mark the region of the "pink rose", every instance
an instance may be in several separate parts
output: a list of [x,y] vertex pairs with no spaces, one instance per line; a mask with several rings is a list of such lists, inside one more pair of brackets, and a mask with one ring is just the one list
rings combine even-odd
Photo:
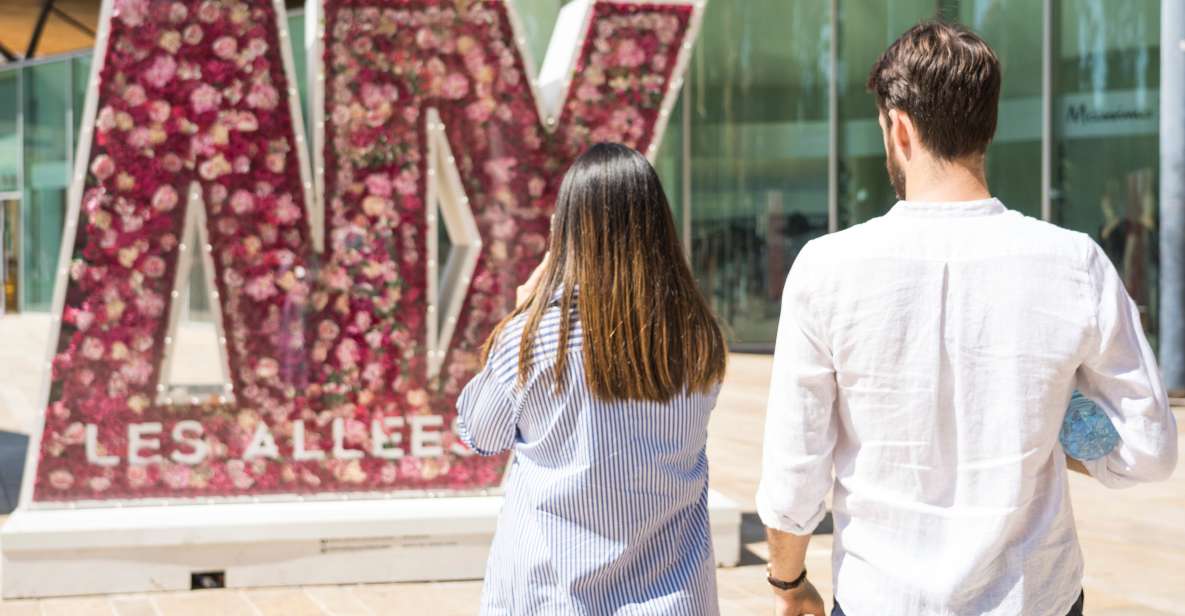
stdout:
[[318,326],[318,335],[321,339],[328,340],[334,339],[338,336],[340,329],[336,322],[327,319],[321,321]]
[[240,189],[234,192],[230,198],[230,205],[233,211],[239,215],[244,215],[250,212],[254,209],[255,203],[254,197],[248,190]]
[[161,276],[165,273],[166,266],[164,260],[158,256],[152,256],[145,260],[143,267],[143,270],[146,275],[153,278],[157,278]]
[[623,66],[629,68],[635,68],[642,65],[646,60],[646,52],[631,38],[624,38],[618,45],[616,52],[616,58],[618,63]]
[[298,220],[301,215],[301,209],[295,204],[291,195],[284,195],[277,199],[274,211],[276,222],[285,225],[290,224]]
[[541,197],[546,186],[546,183],[544,179],[538,176],[533,176],[528,182],[528,191],[530,195],[535,198]]
[[58,490],[66,490],[73,486],[74,481],[74,477],[69,471],[62,469],[53,471],[49,475],[49,481],[51,486]]
[[82,355],[87,359],[94,361],[101,359],[105,351],[105,348],[102,342],[96,338],[88,337],[83,342],[81,350]]
[[176,191],[172,186],[165,185],[158,188],[154,194],[152,200],[153,209],[163,212],[171,211],[178,203],[179,197]]
[[277,291],[272,273],[268,273],[257,277],[248,282],[245,288],[246,294],[256,301],[261,302],[277,294]]
[[92,163],[90,170],[95,177],[101,181],[110,177],[114,174],[116,169],[114,161],[108,156],[104,154],[96,157]]
[[460,99],[466,96],[468,92],[469,86],[468,80],[462,75],[458,73],[451,73],[444,81],[442,88],[442,93],[446,98],[454,100]]
[[372,194],[381,197],[386,198],[391,196],[393,191],[393,186],[389,176],[385,174],[370,174],[367,178],[365,183],[368,191]]
[[203,113],[217,109],[221,103],[222,99],[222,94],[215,88],[207,84],[203,84],[197,88],[191,93],[190,98],[191,105],[195,113]]
[[213,0],[207,0],[199,7],[198,14],[199,20],[209,23],[216,21],[220,16],[221,10],[217,2]]
[[516,159],[509,157],[502,157],[489,160],[484,164],[483,168],[485,172],[495,184],[507,184],[511,182],[515,174],[513,170],[517,163]]
[[169,18],[171,22],[178,23],[184,21],[188,16],[188,10],[186,6],[180,2],[175,2],[170,6],[169,13]]
[[466,116],[472,121],[479,123],[484,123],[491,117],[497,105],[492,99],[484,98],[476,102],[469,104],[466,108]]
[[105,476],[94,476],[87,482],[92,491],[98,492],[102,492],[111,487],[111,480]]
[[143,22],[148,13],[149,5],[148,0],[116,0],[113,13],[115,17],[120,19],[128,26],[134,28],[140,26]]
[[[166,55],[161,55],[156,58],[152,64],[143,75],[144,80],[150,85],[158,89],[162,88],[172,80],[176,73],[177,63],[173,57]],[[156,120],[159,122],[163,120]]]
[[70,445],[75,445],[82,444],[85,439],[85,428],[83,424],[79,422],[74,422],[67,427],[62,436],[64,442]]
[[147,99],[147,94],[143,87],[135,84],[129,86],[124,90],[123,97],[128,104],[134,107],[139,106],[145,103]]
[[421,388],[417,388],[408,392],[406,396],[407,402],[413,407],[421,407],[427,404],[428,398],[427,392]]
[[261,359],[257,362],[255,371],[257,376],[261,378],[268,379],[273,378],[278,375],[280,366],[278,360],[268,357],[266,357]]
[[345,338],[338,345],[335,355],[340,365],[344,368],[351,368],[356,365],[361,356],[361,352],[356,342],[350,338]]
[[126,474],[128,485],[132,487],[144,487],[149,483],[149,479],[147,470],[144,466],[134,465],[129,465],[126,470]]
[[109,106],[105,106],[98,114],[95,126],[101,132],[108,132],[116,127],[116,115],[114,110]]
[[397,177],[394,183],[394,187],[398,193],[403,196],[411,196],[416,194],[418,190],[418,179],[413,171],[409,170],[404,170]]
[[149,107],[149,116],[152,121],[159,124],[163,124],[168,121],[171,115],[171,105],[165,101],[161,100],[156,100],[151,103]]
[[271,110],[277,107],[279,100],[279,92],[272,86],[267,84],[255,83],[252,87],[247,99],[247,104],[254,108],[266,110]]
[[225,60],[233,60],[238,50],[237,40],[230,36],[223,36],[216,39],[211,47],[215,55]]
[[120,369],[120,373],[129,381],[136,384],[143,384],[147,382],[152,373],[153,367],[148,361],[142,358],[137,358],[123,365]]
[[192,24],[185,28],[182,34],[184,42],[189,45],[197,45],[202,41],[204,34],[200,25]]

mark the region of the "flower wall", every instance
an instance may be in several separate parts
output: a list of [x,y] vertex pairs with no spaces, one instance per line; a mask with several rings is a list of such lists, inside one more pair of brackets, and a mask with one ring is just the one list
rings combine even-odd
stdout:
[[[478,350],[492,326],[510,309],[515,290],[543,254],[554,196],[567,165],[594,141],[619,141],[646,153],[657,135],[697,9],[688,2],[595,2],[585,27],[565,100],[551,125],[540,113],[506,2],[491,0],[323,0],[324,195],[315,203],[306,202],[309,173],[298,154],[304,143],[288,97],[294,79],[284,70],[280,8],[266,2],[226,0],[117,0],[111,8],[99,79],[87,171],[69,216],[74,233],[35,482],[34,501],[60,501],[344,492],[465,491],[499,486],[508,459],[475,457],[452,434],[456,395],[478,368]],[[225,393],[182,404],[165,403],[158,395],[189,191],[195,185],[204,207],[231,386]],[[429,378],[427,324],[438,308],[428,296],[428,181],[426,116],[437,109],[483,242],[440,373]],[[324,207],[324,252],[314,251],[309,222],[314,207]]]

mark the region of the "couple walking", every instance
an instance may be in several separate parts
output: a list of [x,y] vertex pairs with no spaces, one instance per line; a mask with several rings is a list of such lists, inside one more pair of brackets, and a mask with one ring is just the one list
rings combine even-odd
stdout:
[[[1083,564],[1069,499],[1067,469],[1085,472],[1110,488],[1166,478],[1176,465],[1177,428],[1135,307],[1107,256],[1089,237],[1024,217],[992,198],[985,181],[984,154],[995,132],[1001,73],[997,56],[983,40],[959,26],[926,22],[905,33],[877,61],[868,80],[880,111],[889,176],[900,200],[886,216],[811,242],[800,252],[787,279],[776,343],[757,506],[771,545],[768,584],[778,616],[823,615],[824,606],[803,565],[810,534],[824,517],[826,494],[833,489],[835,612],[855,616],[1058,616],[1081,613]],[[706,427],[726,367],[726,343],[686,264],[663,191],[651,165],[627,147],[602,144],[592,148],[570,168],[558,196],[548,256],[519,292],[518,305],[488,340],[484,367],[459,398],[460,434],[478,453],[516,452],[481,597],[483,614],[637,614],[694,615],[718,613],[707,507]],[[1105,458],[1083,463],[1066,458],[1057,437],[1074,388],[1098,402],[1113,420],[1122,442]]]

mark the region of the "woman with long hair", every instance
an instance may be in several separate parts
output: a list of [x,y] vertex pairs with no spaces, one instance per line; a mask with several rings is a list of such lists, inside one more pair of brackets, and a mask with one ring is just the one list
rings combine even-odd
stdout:
[[459,435],[473,449],[488,456],[513,448],[515,455],[487,568],[481,614],[628,614],[697,615],[718,613],[707,501],[706,428],[725,370],[727,352],[722,332],[689,271],[662,186],[652,166],[635,150],[616,144],[597,144],[575,161],[559,189],[548,254],[519,292],[517,307],[496,327],[485,347],[483,369],[467,386],[459,398]]

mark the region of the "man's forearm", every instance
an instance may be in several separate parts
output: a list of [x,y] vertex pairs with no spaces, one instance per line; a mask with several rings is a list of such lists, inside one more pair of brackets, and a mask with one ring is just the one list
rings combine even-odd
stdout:
[[805,556],[810,539],[810,535],[797,535],[769,528],[766,531],[770,554],[769,559],[771,575],[775,578],[785,581],[791,581],[799,577],[805,566]]

